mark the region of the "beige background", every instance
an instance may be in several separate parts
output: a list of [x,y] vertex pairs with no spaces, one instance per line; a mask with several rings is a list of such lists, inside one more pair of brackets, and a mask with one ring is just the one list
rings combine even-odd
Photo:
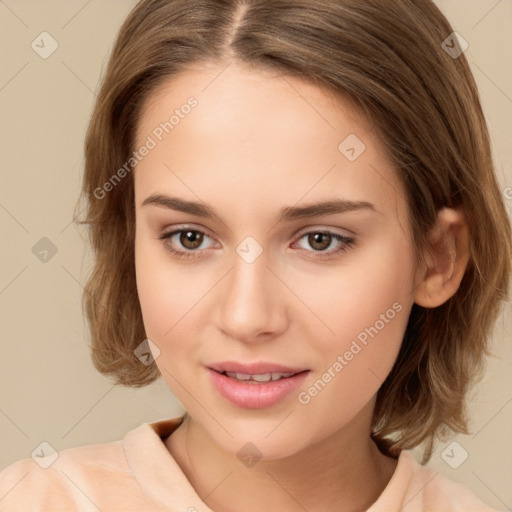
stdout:
[[[0,69],[0,166],[1,170],[0,211],[1,240],[0,303],[2,355],[0,359],[0,469],[31,454],[43,439],[59,450],[75,446],[121,439],[127,431],[143,423],[181,414],[182,409],[163,381],[141,389],[116,388],[92,368],[87,345],[88,337],[80,306],[82,287],[91,265],[90,252],[71,220],[81,180],[83,139],[99,78],[119,26],[135,2],[131,0],[36,0],[28,1],[0,0],[0,39],[2,62]],[[512,508],[512,444],[510,438],[512,423],[512,391],[511,308],[509,302],[495,332],[495,357],[490,360],[486,375],[471,399],[471,436],[453,436],[458,445],[448,448],[448,460],[457,462],[466,451],[470,457],[455,470],[440,456],[451,441],[439,445],[429,465],[453,479],[465,483],[487,503],[502,510]],[[441,0],[437,2],[456,30],[469,42],[467,54],[477,81],[492,134],[497,173],[510,212],[512,202],[512,172],[512,75],[510,59],[512,52],[512,2],[508,0]],[[41,58],[30,45],[45,30],[58,42],[58,49],[46,59]],[[42,237],[50,239],[58,251],[43,263],[31,251]]]

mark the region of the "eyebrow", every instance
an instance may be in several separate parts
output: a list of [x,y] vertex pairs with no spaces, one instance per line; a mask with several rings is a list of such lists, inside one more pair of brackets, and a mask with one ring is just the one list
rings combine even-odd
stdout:
[[[377,211],[373,204],[365,201],[352,201],[341,199],[334,199],[302,206],[292,206],[283,208],[279,213],[278,222],[291,221],[291,220],[343,213],[347,212],[367,209],[368,210]],[[223,222],[222,218],[216,213],[214,209],[206,204],[182,199],[161,194],[152,194],[143,201],[140,206],[153,205],[186,213],[205,218],[216,220]]]

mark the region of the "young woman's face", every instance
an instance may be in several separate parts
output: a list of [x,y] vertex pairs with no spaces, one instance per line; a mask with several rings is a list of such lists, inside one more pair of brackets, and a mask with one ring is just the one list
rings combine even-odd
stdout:
[[147,336],[160,350],[156,362],[165,380],[193,419],[219,445],[234,453],[249,441],[266,457],[275,458],[292,454],[356,423],[359,417],[368,428],[375,395],[396,360],[410,312],[417,275],[405,191],[389,161],[377,134],[349,104],[336,104],[323,90],[295,78],[272,75],[232,64],[223,71],[221,66],[188,71],[159,89],[146,105],[139,123],[136,148],[141,159],[135,170],[137,285]]

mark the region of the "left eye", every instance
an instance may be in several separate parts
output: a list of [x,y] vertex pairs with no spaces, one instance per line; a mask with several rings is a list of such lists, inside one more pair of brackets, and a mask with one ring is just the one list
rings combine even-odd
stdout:
[[[336,253],[339,251],[345,250],[354,242],[353,238],[348,237],[327,231],[312,231],[302,235],[299,240],[306,239],[309,246],[316,250],[312,252],[329,252],[329,254]],[[338,248],[332,251],[327,251],[333,242],[338,242]]]

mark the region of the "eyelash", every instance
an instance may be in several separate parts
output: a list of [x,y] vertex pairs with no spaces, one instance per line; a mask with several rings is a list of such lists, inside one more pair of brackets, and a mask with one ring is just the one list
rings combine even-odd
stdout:
[[[354,237],[349,237],[327,230],[311,230],[301,234],[298,240],[300,240],[306,236],[312,234],[318,234],[329,235],[342,244],[336,249],[328,252],[322,251],[305,251],[308,252],[318,253],[318,258],[330,258],[347,251],[355,242]],[[195,258],[200,257],[201,250],[187,251],[180,251],[172,248],[169,241],[174,235],[189,231],[207,236],[208,236],[206,232],[196,229],[184,227],[183,228],[162,234],[158,237],[168,251],[175,257],[179,259]]]

